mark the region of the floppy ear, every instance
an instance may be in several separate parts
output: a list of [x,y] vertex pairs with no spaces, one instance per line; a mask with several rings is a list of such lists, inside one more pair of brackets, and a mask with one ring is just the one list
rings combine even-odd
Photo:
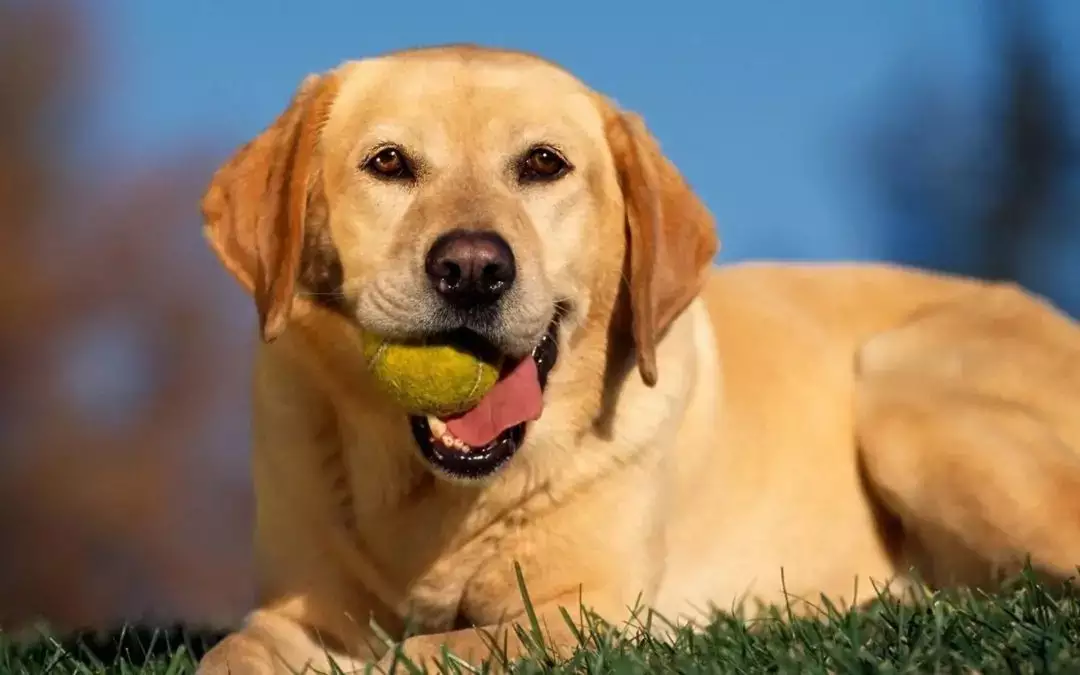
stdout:
[[239,149],[215,174],[201,202],[205,234],[211,246],[231,274],[255,297],[262,339],[270,342],[283,332],[290,314],[300,262],[309,197],[315,178],[315,155],[317,139],[336,91],[336,80],[331,76],[309,75],[301,84],[286,110],[257,137]]
[[687,184],[674,165],[667,159],[639,116],[613,110],[607,121],[607,138],[613,154],[626,208],[629,257],[628,278],[632,328],[640,376],[649,387],[657,382],[656,345],[663,333],[701,290],[714,257],[720,248],[712,215]]

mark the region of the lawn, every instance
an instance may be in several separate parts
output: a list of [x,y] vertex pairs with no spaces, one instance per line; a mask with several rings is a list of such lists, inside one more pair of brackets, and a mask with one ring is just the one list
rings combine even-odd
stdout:
[[[857,612],[828,611],[827,619],[783,621],[773,617],[750,626],[725,615],[703,632],[679,631],[674,639],[626,638],[598,626],[581,637],[585,646],[568,663],[548,664],[541,651],[516,667],[519,673],[1080,673],[1080,596],[1073,590],[1051,593],[1024,574],[996,596],[967,593],[933,594],[914,606],[883,600]],[[194,659],[219,637],[209,634],[172,629],[130,628],[110,634],[68,636],[15,645],[0,636],[0,673],[105,673],[177,675],[194,671]]]

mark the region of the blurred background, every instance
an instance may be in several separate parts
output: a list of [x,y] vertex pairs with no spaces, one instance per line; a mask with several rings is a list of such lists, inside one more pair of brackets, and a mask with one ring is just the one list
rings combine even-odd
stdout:
[[280,112],[303,76],[350,58],[425,43],[469,41],[539,51],[641,114],[717,216],[724,242],[721,262],[756,258],[889,260],[1019,282],[1080,314],[1080,4],[1074,0],[910,0],[885,4],[845,0],[805,3],[598,3],[292,2],[265,0],[150,2],[143,0],[0,0],[0,625],[10,629],[43,617],[59,627],[103,627],[120,620],[223,622],[240,617],[249,604],[248,376],[255,317],[249,300],[220,268],[200,237],[197,202],[215,166]]

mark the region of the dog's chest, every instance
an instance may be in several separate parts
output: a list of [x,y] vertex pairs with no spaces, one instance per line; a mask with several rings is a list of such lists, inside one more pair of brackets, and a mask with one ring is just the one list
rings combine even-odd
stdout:
[[430,568],[421,572],[409,581],[404,608],[405,620],[417,628],[429,631],[444,631],[453,629],[459,615],[459,606],[463,591],[475,569],[475,565],[468,556],[458,555],[441,558],[433,562]]
[[493,510],[489,506],[468,502],[433,502],[411,511],[361,521],[362,537],[369,542],[380,541],[387,545],[370,548],[401,591],[402,602],[398,609],[415,628],[430,631],[451,630],[463,622],[482,621],[509,610],[506,598],[517,598],[513,560],[518,557],[523,529],[527,529],[528,509],[520,504]]
[[497,621],[499,616],[513,609],[507,601],[518,597],[514,584],[513,550],[512,537],[506,537],[500,526],[500,532],[490,532],[449,555],[442,556],[410,581],[407,592],[406,619],[428,630],[449,630],[465,625]]

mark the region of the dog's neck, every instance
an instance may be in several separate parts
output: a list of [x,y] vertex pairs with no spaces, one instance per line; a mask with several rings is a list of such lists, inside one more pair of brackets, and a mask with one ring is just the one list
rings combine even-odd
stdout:
[[[401,415],[376,391],[360,359],[360,335],[337,316],[328,321],[327,311],[313,306],[299,312],[295,326],[272,348],[299,364],[336,415],[343,458],[366,492],[365,509],[392,509],[405,502],[436,500],[448,509],[458,502],[475,504],[479,501],[501,509],[534,492],[558,498],[550,492],[556,484],[560,493],[573,491],[599,475],[611,472],[610,464],[631,465],[643,451],[668,445],[684,413],[679,403],[696,398],[688,395],[704,375],[698,360],[716,350],[696,345],[703,331],[708,334],[708,318],[699,303],[694,303],[670,328],[658,348],[659,382],[651,388],[643,383],[636,369],[633,351],[628,346],[609,343],[575,345],[563,353],[546,392],[544,414],[532,426],[523,449],[499,474],[482,482],[456,483],[434,476],[416,452],[411,434]],[[601,369],[593,361],[605,354],[608,360]],[[593,400],[583,400],[584,392],[596,392]],[[604,457],[605,466],[596,465],[595,457]],[[590,452],[596,446],[606,446],[603,452]]]

